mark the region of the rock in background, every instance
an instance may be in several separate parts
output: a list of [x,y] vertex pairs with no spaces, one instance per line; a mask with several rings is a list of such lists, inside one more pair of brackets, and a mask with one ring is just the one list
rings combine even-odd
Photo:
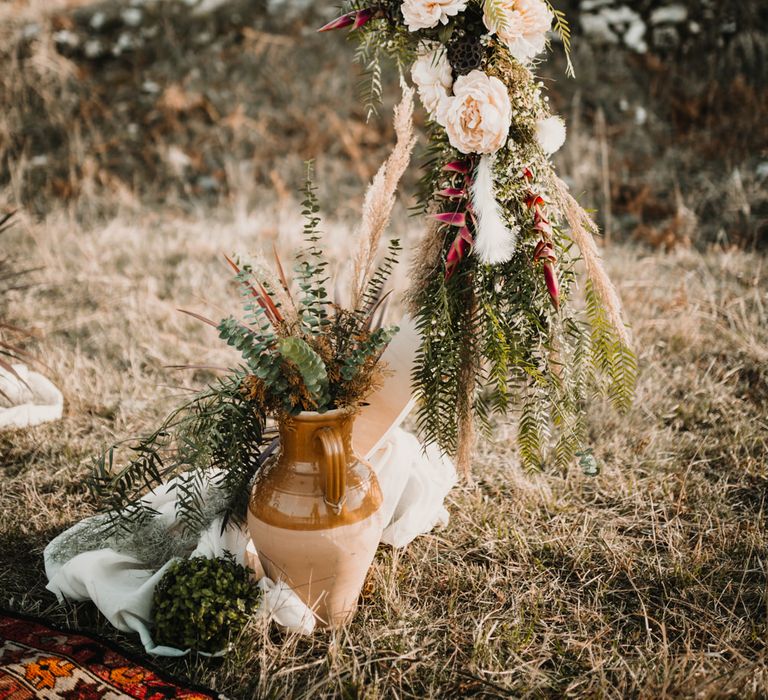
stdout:
[[[558,80],[556,104],[570,115],[572,139],[560,162],[577,187],[586,192],[608,233],[628,234],[659,246],[674,247],[696,241],[752,246],[767,243],[768,195],[768,4],[760,2],[725,3],[713,0],[619,2],[615,0],[582,0],[566,8],[574,30],[574,61],[577,67],[577,81]],[[549,65],[547,76],[558,77]]]

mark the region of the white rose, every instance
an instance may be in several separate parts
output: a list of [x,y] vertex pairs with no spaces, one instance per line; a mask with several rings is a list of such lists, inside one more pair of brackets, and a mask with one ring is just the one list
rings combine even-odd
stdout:
[[491,33],[495,33],[509,48],[513,56],[522,63],[526,63],[544,50],[546,43],[546,33],[550,30],[554,16],[547,3],[542,0],[495,0],[492,4],[495,12],[500,12],[503,19],[496,23],[490,13],[491,3],[485,3],[484,22]]
[[425,47],[425,52],[420,55],[413,65],[411,71],[412,79],[418,90],[420,98],[425,108],[429,112],[430,117],[435,118],[441,104],[448,96],[448,92],[451,88],[453,83],[452,70],[445,49],[439,45]]
[[451,145],[463,153],[491,154],[499,150],[505,143],[511,123],[511,106],[507,89],[503,82],[495,77],[490,77],[480,70],[476,70],[458,78],[454,84],[454,96],[446,98],[438,113],[438,120],[445,126]]
[[566,138],[566,127],[563,119],[558,116],[551,116],[537,121],[536,130],[536,138],[545,154],[550,155],[558,151],[564,145]]
[[413,32],[418,30],[436,27],[439,23],[447,24],[450,17],[458,14],[466,9],[469,0],[403,0],[401,11],[409,30]]

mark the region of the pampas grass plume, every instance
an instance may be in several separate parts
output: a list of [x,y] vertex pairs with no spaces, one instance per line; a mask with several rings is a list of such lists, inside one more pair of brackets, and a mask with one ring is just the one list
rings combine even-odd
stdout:
[[617,291],[606,271],[594,237],[598,231],[597,226],[587,213],[570,194],[568,187],[560,178],[554,178],[554,193],[571,229],[571,236],[581,252],[587,274],[602,302],[609,319],[614,327],[621,342],[628,348],[632,349],[632,338],[624,321],[622,304]]
[[392,209],[396,200],[396,191],[400,180],[410,161],[411,154],[416,142],[412,124],[414,89],[403,86],[403,98],[394,113],[394,124],[397,141],[392,153],[376,174],[366,193],[363,205],[362,219],[358,235],[360,243],[354,262],[352,308],[358,308],[363,298],[368,281],[374,270],[381,238],[389,224]]

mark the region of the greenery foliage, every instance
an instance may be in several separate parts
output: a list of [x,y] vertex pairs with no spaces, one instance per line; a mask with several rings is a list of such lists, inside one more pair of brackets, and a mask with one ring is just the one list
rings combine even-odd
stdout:
[[361,66],[361,76],[358,83],[358,90],[364,105],[367,120],[376,115],[382,100],[383,89],[381,59],[381,48],[373,35],[369,34],[360,42],[355,54],[355,61]]
[[327,314],[326,307],[329,302],[325,284],[329,281],[326,273],[327,263],[319,246],[320,238],[319,225],[321,221],[319,214],[320,207],[316,195],[316,190],[311,179],[311,165],[308,165],[307,176],[304,192],[305,197],[302,203],[302,215],[305,221],[303,232],[306,247],[298,252],[295,270],[298,276],[298,284],[302,294],[299,301],[301,312],[300,319],[306,333],[314,335],[323,331],[327,325]]
[[153,598],[154,638],[155,643],[182,649],[191,649],[202,652],[214,653],[225,650],[231,638],[240,632],[261,599],[261,591],[251,577],[253,571],[236,563],[232,555],[213,559],[198,557],[173,562],[156,587]]
[[[533,470],[552,464],[565,469],[588,445],[583,410],[596,394],[607,395],[618,410],[629,410],[638,370],[635,358],[604,309],[590,281],[585,288],[586,314],[575,308],[577,253],[567,230],[568,220],[557,200],[558,190],[553,165],[537,139],[538,125],[551,114],[541,83],[534,75],[535,64],[523,65],[496,34],[489,33],[483,18],[484,11],[499,26],[507,17],[505,8],[495,0],[470,0],[465,10],[430,28],[413,31],[405,25],[399,3],[383,3],[371,21],[355,32],[367,57],[377,47],[404,67],[415,58],[424,42],[437,42],[447,47],[455,80],[464,67],[453,62],[450,46],[470,42],[483,48],[480,70],[506,84],[513,117],[507,143],[492,156],[495,194],[507,226],[518,234],[515,252],[509,261],[487,266],[471,253],[471,237],[477,233],[472,215],[471,182],[479,157],[453,148],[442,125],[431,121],[416,213],[466,213],[467,231],[461,232],[450,222],[439,227],[430,264],[421,263],[411,291],[412,310],[423,341],[416,355],[413,382],[419,405],[417,424],[423,438],[453,455],[466,455],[467,417],[471,412],[483,432],[490,435],[494,417],[517,412],[519,452],[524,466]],[[546,2],[553,14],[553,30],[559,35],[568,58],[568,73],[572,75],[570,29],[564,13]],[[555,264],[559,290],[552,291],[551,278]],[[541,246],[546,244],[549,258],[542,262]],[[357,2],[344,6],[351,11],[364,6]]]
[[278,341],[278,352],[283,359],[293,364],[301,376],[305,387],[311,399],[319,405],[325,405],[329,402],[328,385],[328,377],[325,365],[319,355],[303,339],[294,337],[282,338]]
[[246,299],[245,324],[230,316],[218,325],[220,337],[240,352],[250,373],[251,396],[261,401],[263,411],[268,414],[293,414],[305,410],[326,411],[330,409],[357,405],[376,384],[379,357],[396,331],[397,327],[374,327],[374,317],[401,247],[396,239],[390,242],[387,255],[371,276],[364,291],[362,309],[347,310],[330,301],[327,292],[327,263],[319,246],[319,208],[311,182],[308,177],[303,206],[305,247],[298,253],[295,268],[299,292],[295,300],[286,281],[279,281],[283,302],[273,300],[252,267],[244,266],[237,278]]
[[[221,517],[224,528],[231,521],[244,522],[251,482],[278,446],[274,430],[267,430],[267,418],[281,418],[304,411],[325,411],[338,408],[355,408],[378,384],[382,370],[379,360],[397,327],[380,325],[375,319],[400,248],[397,241],[390,242],[388,254],[367,281],[361,309],[344,309],[330,300],[327,293],[327,262],[319,245],[319,207],[309,177],[303,206],[305,246],[297,253],[295,266],[297,293],[293,293],[277,258],[278,277],[268,273],[260,261],[238,267],[235,278],[244,301],[244,318],[228,317],[214,324],[221,338],[240,353],[244,363],[173,411],[155,431],[137,440],[115,444],[96,460],[90,486],[106,507],[105,535],[138,531],[158,514],[142,495],[175,477],[177,517],[188,531],[200,533],[217,517]],[[124,451],[130,456],[126,465],[116,466]],[[221,506],[212,512],[204,503],[212,500]]]
[[[241,523],[245,519],[249,483],[274,450],[275,433],[266,430],[266,417],[249,394],[246,373],[238,371],[220,380],[173,411],[155,431],[134,441],[126,441],[114,445],[96,459],[89,485],[106,509],[105,535],[122,530],[132,532],[144,526],[158,513],[142,498],[145,493],[178,476],[177,516],[192,532],[201,532],[219,515],[225,525],[232,519]],[[220,510],[212,512],[202,509],[202,501],[210,488],[217,493]],[[116,462],[125,450],[131,455],[128,463],[118,469]]]

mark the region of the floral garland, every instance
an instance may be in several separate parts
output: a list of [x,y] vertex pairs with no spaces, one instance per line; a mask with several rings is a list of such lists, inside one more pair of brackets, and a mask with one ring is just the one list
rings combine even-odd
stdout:
[[[570,63],[570,33],[563,13],[544,0],[373,0],[371,5],[347,2],[344,14],[319,30],[350,28],[360,39],[358,56],[370,78],[372,99],[380,89],[379,57],[388,55],[409,72],[428,116],[429,147],[420,192],[421,209],[432,222],[417,251],[410,300],[422,339],[413,378],[420,404],[418,421],[423,437],[456,456],[463,469],[468,468],[477,423],[489,433],[493,416],[519,409],[518,444],[523,464],[536,469],[552,460],[563,468],[579,454],[592,472],[593,461],[588,450],[583,410],[597,388],[610,396],[618,410],[627,410],[632,400],[637,368],[616,291],[605,273],[593,237],[597,228],[557,176],[550,158],[566,141],[564,120],[550,112],[543,85],[534,75],[537,58],[546,49],[552,28],[560,36]],[[586,314],[570,309],[579,253],[587,270]],[[549,448],[554,427],[558,434],[552,453]]]

